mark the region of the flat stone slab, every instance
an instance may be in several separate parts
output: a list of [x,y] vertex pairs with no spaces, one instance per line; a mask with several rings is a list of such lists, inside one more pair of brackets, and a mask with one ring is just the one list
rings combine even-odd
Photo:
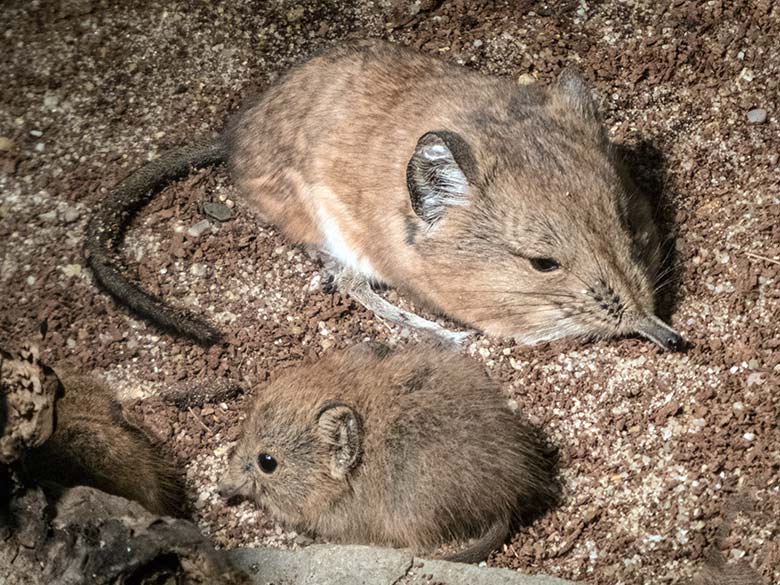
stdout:
[[497,569],[444,561],[416,558],[409,551],[401,549],[390,549],[353,545],[313,545],[303,549],[291,551],[268,548],[245,548],[232,550],[228,554],[235,565],[248,573],[256,585],[427,585],[433,583],[440,585],[572,585],[571,581],[541,575],[529,576],[507,569]]

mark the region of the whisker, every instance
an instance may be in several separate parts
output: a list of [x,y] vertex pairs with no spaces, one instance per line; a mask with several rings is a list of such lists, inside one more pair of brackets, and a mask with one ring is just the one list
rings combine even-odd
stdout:
[[668,275],[672,273],[677,269],[679,265],[675,264],[674,265],[670,265],[658,274],[655,279],[656,282],[660,281],[663,278]]

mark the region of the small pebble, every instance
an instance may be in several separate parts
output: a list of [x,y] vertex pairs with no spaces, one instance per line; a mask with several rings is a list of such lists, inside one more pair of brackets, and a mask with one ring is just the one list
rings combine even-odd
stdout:
[[322,277],[320,273],[316,273],[312,278],[307,288],[309,292],[314,292],[319,290],[322,281]]
[[13,150],[14,144],[12,140],[4,136],[0,136],[0,151],[3,151],[7,152]]
[[300,6],[290,10],[287,14],[287,20],[290,22],[294,22],[298,20],[303,16],[305,11],[304,7]]
[[30,136],[38,138],[42,136],[43,134],[43,132],[39,130],[35,129],[29,131]]
[[59,103],[59,97],[55,95],[50,94],[45,97],[43,101],[43,104],[46,109],[51,110],[55,109]]
[[518,76],[517,83],[520,85],[529,85],[534,84],[537,80],[530,74],[526,73]]
[[310,537],[303,534],[297,534],[294,539],[295,543],[301,546],[307,546],[313,543],[315,541]]
[[765,109],[761,108],[751,109],[747,114],[747,116],[749,123],[754,124],[761,124],[765,122],[767,118],[767,113]]
[[192,275],[198,277],[202,277],[206,275],[206,268],[204,264],[200,263],[196,263],[191,265],[190,270],[189,270]]
[[57,216],[56,211],[52,210],[39,215],[39,220],[49,223],[55,223],[57,220]]
[[73,223],[79,219],[80,215],[80,211],[76,208],[67,208],[62,215],[62,221],[67,224]]
[[75,263],[77,264],[68,264],[61,268],[64,275],[70,277],[75,277],[80,275],[82,271],[82,265]]
[[203,210],[205,214],[214,219],[221,222],[226,221],[232,218],[232,212],[230,208],[221,202],[208,202],[203,205]]
[[187,231],[187,236],[198,239],[202,235],[209,229],[211,225],[208,220],[202,220],[189,228]]

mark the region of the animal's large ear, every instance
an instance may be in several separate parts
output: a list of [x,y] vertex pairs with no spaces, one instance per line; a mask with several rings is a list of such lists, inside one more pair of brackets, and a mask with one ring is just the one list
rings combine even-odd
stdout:
[[558,95],[567,107],[575,111],[580,115],[588,119],[598,120],[598,108],[588,85],[581,75],[575,68],[567,67],[560,74],[555,87]]
[[419,139],[414,152],[407,166],[407,183],[414,212],[430,226],[434,224],[443,217],[449,207],[468,204],[469,186],[469,176],[473,174],[475,163],[468,144],[456,133],[445,131],[427,132]]
[[359,421],[353,409],[346,405],[332,402],[326,402],[319,411],[318,428],[321,439],[329,447],[330,467],[331,475],[338,480],[345,477],[354,466],[358,463],[361,450],[361,431]]

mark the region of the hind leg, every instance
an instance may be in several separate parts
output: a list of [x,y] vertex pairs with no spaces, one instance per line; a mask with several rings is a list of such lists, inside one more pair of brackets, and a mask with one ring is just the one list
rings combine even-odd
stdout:
[[[341,292],[346,294],[381,318],[399,325],[408,327],[422,334],[433,337],[447,344],[460,345],[473,333],[469,331],[452,331],[420,316],[396,306],[385,299],[373,290],[367,278],[351,270],[340,265],[331,258],[324,262],[326,272],[332,276],[332,284]],[[323,277],[323,283],[327,282]]]

